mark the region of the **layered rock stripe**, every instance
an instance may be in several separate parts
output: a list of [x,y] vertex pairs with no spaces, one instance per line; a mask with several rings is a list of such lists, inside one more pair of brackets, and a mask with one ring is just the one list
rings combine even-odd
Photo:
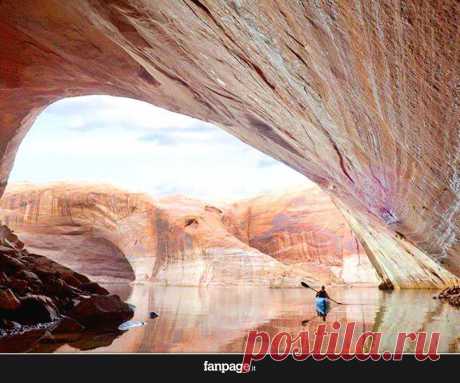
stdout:
[[130,97],[214,123],[258,149],[287,164],[317,183],[337,200],[353,221],[353,228],[367,250],[382,279],[387,279],[397,287],[438,287],[455,282],[460,273],[459,211],[460,207],[459,154],[459,29],[460,3],[454,0],[310,1],[187,0],[183,1],[101,0],[62,1],[54,0],[4,0],[0,6],[0,127],[0,182],[5,186],[19,144],[38,114],[49,104],[64,97],[91,94],[105,94]]
[[227,285],[254,285],[276,287],[298,287],[301,279],[312,283],[377,285],[378,278],[361,245],[330,198],[317,187],[303,187],[281,193],[266,194],[255,198],[217,206],[182,196],[169,196],[156,200],[144,194],[127,192],[107,185],[57,183],[43,186],[28,184],[10,185],[0,201],[0,219],[12,228],[27,244],[27,248],[68,266],[99,281],[110,282],[148,280],[159,284],[192,286]]

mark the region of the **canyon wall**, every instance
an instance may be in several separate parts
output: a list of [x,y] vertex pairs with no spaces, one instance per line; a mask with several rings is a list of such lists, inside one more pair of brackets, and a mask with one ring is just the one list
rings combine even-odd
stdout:
[[235,202],[226,209],[224,218],[230,232],[234,233],[240,240],[288,265],[294,265],[298,268],[313,271],[319,275],[333,274],[339,280],[346,283],[376,284],[377,278],[375,271],[358,239],[353,233],[342,215],[333,203],[327,194],[317,187],[308,186],[292,188],[283,192],[263,194],[257,197]]
[[194,199],[181,196],[173,196],[160,199],[156,203],[162,213],[156,217],[158,232],[156,255],[156,261],[152,276],[152,280],[158,283],[174,285],[220,285],[225,286],[232,285],[249,286],[254,285],[276,287],[299,287],[302,278],[316,285],[321,283],[318,275],[310,270],[299,270],[294,267],[285,265],[266,254],[248,245],[240,240],[229,232],[223,222],[223,211],[219,208]]
[[[162,0],[85,0],[64,2],[57,0],[3,0],[0,6],[0,184],[5,187],[17,148],[36,116],[49,104],[63,97],[91,94],[106,94],[136,98],[164,108],[214,123],[249,144],[296,169],[328,191],[346,211],[367,251],[379,253],[370,258],[380,275],[397,287],[439,287],[452,282],[460,273],[460,188],[459,175],[460,47],[459,30],[460,4],[457,0],[305,1],[185,0],[181,2]],[[416,252],[417,262],[410,261]]]
[[378,279],[365,254],[343,218],[328,197],[315,186],[285,193],[269,195],[217,207],[197,200],[181,196],[172,196],[154,200],[146,195],[126,192],[107,185],[85,185],[60,183],[46,186],[27,184],[10,185],[0,201],[0,219],[19,234],[28,248],[101,281],[150,280],[158,284],[203,286],[214,285],[256,285],[276,287],[298,287],[301,279],[314,284],[377,284]]
[[94,185],[89,189],[85,186],[60,184],[53,187],[37,187],[27,184],[17,184],[8,189],[0,202],[2,222],[17,232],[22,234],[28,249],[43,255],[101,281],[105,282],[143,279],[151,275],[154,259],[147,253],[156,246],[156,226],[153,220],[156,208],[149,200],[140,195],[119,191],[106,186]]

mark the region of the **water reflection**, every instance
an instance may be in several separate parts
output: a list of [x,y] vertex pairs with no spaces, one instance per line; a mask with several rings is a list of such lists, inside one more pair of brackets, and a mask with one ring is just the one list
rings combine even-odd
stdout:
[[[371,288],[330,289],[330,294],[334,299],[352,304],[342,305],[332,304],[325,320],[317,314],[313,294],[302,289],[206,288],[162,287],[143,285],[128,286],[108,286],[112,291],[126,297],[128,301],[137,307],[133,320],[147,321],[145,326],[133,329],[112,340],[108,345],[98,345],[91,351],[105,352],[241,352],[244,348],[247,333],[250,329],[265,330],[273,337],[278,331],[285,331],[295,336],[301,331],[307,330],[313,334],[319,324],[325,323],[330,331],[335,320],[341,324],[340,337],[347,323],[356,322],[354,342],[363,331],[378,331],[383,333],[381,351],[393,351],[397,334],[402,331],[439,331],[441,335],[439,352],[459,352],[460,319],[459,310],[431,298],[434,292],[411,290],[387,293]],[[69,344],[58,347],[57,352],[76,352],[83,348]],[[159,318],[149,319],[149,311],[159,312]],[[414,346],[409,341],[405,351],[414,352]]]

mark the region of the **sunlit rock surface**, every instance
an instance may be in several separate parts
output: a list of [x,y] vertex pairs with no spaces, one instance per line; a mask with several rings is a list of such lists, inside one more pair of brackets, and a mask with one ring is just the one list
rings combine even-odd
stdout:
[[[380,272],[396,262],[401,270],[395,285],[416,286],[433,284],[425,268],[429,258],[458,276],[460,272],[459,212],[460,208],[459,155],[459,26],[460,4],[457,0],[432,1],[285,1],[201,0],[169,1],[125,0],[111,1],[5,0],[0,3],[0,143],[0,181],[5,185],[19,144],[37,115],[50,103],[63,97],[87,94],[107,94],[131,97],[215,123],[255,147],[286,163],[314,181],[341,201],[362,226],[374,233],[391,233],[373,238],[368,251],[379,248],[379,255],[371,259]],[[416,249],[420,261],[413,265],[405,244]],[[451,276],[445,272],[434,285],[449,283]],[[393,239],[396,231],[404,236],[404,243]],[[391,273],[384,273],[381,278],[393,278]],[[358,234],[366,242],[370,236]]]
[[158,203],[162,213],[157,217],[158,239],[155,267],[153,273],[155,281],[173,285],[239,285],[243,286],[256,285],[275,287],[299,287],[302,278],[316,284],[320,283],[318,278],[313,276],[312,272],[303,272],[292,267],[286,266],[256,249],[249,246],[228,232],[223,222],[223,212],[218,208],[193,199],[180,196],[161,198]]
[[360,237],[368,255],[369,259],[374,266],[383,283],[398,288],[441,288],[447,285],[456,285],[459,283],[458,278],[446,270],[438,263],[428,257],[421,251],[407,240],[403,234],[399,232],[394,233],[384,228],[377,230],[372,226],[366,224],[365,218],[359,221],[360,214],[354,214],[342,204],[336,200],[336,205],[341,211],[349,223],[355,234]]
[[263,196],[219,207],[181,196],[172,196],[154,200],[146,195],[126,192],[107,185],[74,185],[61,183],[44,186],[25,184],[10,185],[0,201],[0,219],[16,231],[31,250],[47,256],[101,281],[150,280],[160,284],[197,286],[218,285],[253,285],[277,287],[298,287],[301,279],[314,284],[377,284],[377,277],[366,256],[338,211],[327,196],[316,187],[304,188],[284,194]]
[[322,280],[334,280],[346,283],[360,284],[376,284],[378,280],[375,271],[358,239],[353,233],[342,215],[332,202],[328,195],[316,187],[307,186],[294,188],[283,192],[263,194],[255,198],[235,202],[226,209],[224,218],[229,230],[237,236],[240,240],[286,264],[313,272]]
[[148,280],[162,284],[197,286],[216,285],[263,285],[275,287],[298,286],[301,278],[318,283],[316,279],[293,270],[265,254],[248,246],[226,231],[218,210],[206,209],[203,203],[181,197],[170,198],[156,202],[145,195],[124,192],[109,186],[99,185],[72,185],[61,184],[50,187],[37,187],[22,185],[8,189],[2,200],[3,221],[8,222],[15,231],[23,234],[30,248],[99,279],[110,281],[123,279]]
[[134,280],[136,276],[141,279],[146,275],[151,275],[154,259],[146,254],[155,246],[155,224],[150,218],[154,216],[155,206],[139,195],[113,190],[109,187],[93,185],[94,187],[58,185],[52,188],[46,187],[34,187],[27,184],[13,186],[2,198],[2,221],[10,223],[12,228],[23,235],[28,248],[101,281],[112,281]]

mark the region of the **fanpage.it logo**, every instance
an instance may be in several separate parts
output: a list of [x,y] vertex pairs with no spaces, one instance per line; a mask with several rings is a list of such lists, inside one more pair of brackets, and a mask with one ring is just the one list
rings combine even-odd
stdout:
[[286,332],[280,332],[272,337],[265,331],[252,330],[248,332],[242,364],[242,372],[250,372],[252,361],[260,361],[268,355],[275,361],[281,362],[291,355],[294,360],[303,361],[309,358],[319,361],[327,359],[333,361],[340,359],[345,360],[356,359],[362,361],[370,360],[377,361],[381,359],[385,361],[401,361],[406,342],[413,342],[415,346],[415,358],[419,361],[429,360],[434,361],[439,359],[438,349],[440,337],[440,333],[434,331],[429,338],[427,332],[400,332],[395,339],[394,352],[379,352],[382,336],[382,332],[365,331],[355,339],[354,335],[356,326],[356,322],[350,322],[346,324],[342,343],[339,351],[339,334],[342,325],[338,322],[333,322],[331,331],[327,331],[326,324],[320,324],[312,335],[309,331],[302,331],[294,337]]

